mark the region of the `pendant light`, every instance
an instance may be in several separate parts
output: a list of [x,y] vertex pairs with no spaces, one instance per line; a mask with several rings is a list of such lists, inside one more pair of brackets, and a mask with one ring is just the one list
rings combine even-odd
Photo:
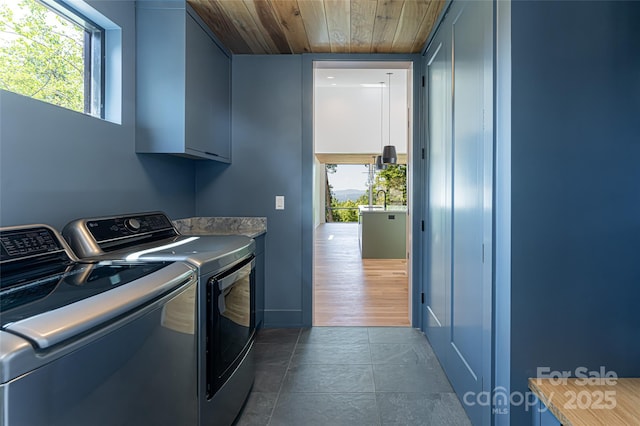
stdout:
[[[383,92],[384,82],[380,82],[380,108],[381,112],[380,121],[380,146],[382,150],[383,144]],[[375,165],[377,170],[383,170],[387,168],[387,164],[383,163],[381,155],[377,155],[375,159]]]
[[388,128],[389,134],[388,145],[384,146],[382,153],[382,163],[389,164],[397,164],[397,156],[395,146],[391,144],[391,81],[391,77],[392,73],[387,73],[389,82],[388,89],[388,106],[389,104],[388,113]]

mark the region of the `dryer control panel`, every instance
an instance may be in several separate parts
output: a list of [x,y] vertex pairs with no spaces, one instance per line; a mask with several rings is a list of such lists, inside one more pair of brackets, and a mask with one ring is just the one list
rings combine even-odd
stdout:
[[63,235],[73,249],[80,258],[94,257],[117,250],[133,246],[165,240],[180,236],[180,234],[175,228],[169,218],[163,212],[150,212],[146,213],[131,214],[119,216],[84,219],[78,219],[67,224],[63,230]]
[[156,213],[154,214],[145,214],[130,216],[90,220],[86,221],[86,227],[88,231],[93,237],[96,242],[102,242],[119,238],[167,230],[174,230],[172,223],[163,213]]

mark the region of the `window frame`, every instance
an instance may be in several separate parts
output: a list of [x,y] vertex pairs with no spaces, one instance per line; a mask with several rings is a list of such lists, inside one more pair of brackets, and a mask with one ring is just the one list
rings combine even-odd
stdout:
[[83,47],[84,65],[84,113],[93,116],[105,119],[105,108],[104,104],[105,92],[105,29],[100,26],[67,3],[61,0],[35,0],[62,17],[74,23],[84,29],[84,43]]

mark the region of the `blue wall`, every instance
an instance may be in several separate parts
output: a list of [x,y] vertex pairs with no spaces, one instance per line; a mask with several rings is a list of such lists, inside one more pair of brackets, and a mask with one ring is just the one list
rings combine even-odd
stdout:
[[[211,162],[199,162],[196,171],[196,216],[267,216],[266,254],[265,327],[298,326],[303,325],[303,277],[302,262],[303,182],[302,103],[302,55],[248,56],[238,55],[233,57],[232,70],[232,137],[233,163],[228,165]],[[275,210],[275,195],[285,195],[285,210]]]
[[135,9],[133,1],[104,2],[97,1],[89,3],[122,28],[122,125],[108,122],[8,92],[0,91],[0,227],[30,223],[46,223],[60,228],[73,218],[149,210],[163,210],[173,218],[193,216],[195,212],[194,171],[193,161],[174,157],[135,154]]
[[[537,367],[574,371],[581,366],[596,370],[602,365],[622,376],[640,376],[640,261],[640,88],[640,2],[537,2],[513,1],[512,7],[512,120],[511,147],[512,199],[511,256],[511,391],[526,392],[526,378],[535,376]],[[529,415],[520,407],[514,407],[510,424],[525,424]]]
[[[313,227],[312,200],[313,130],[312,117],[313,61],[419,61],[419,55],[234,55],[232,63],[232,165],[198,161],[196,172],[196,216],[267,216],[266,254],[265,327],[287,327],[312,326],[312,261]],[[285,210],[275,211],[275,195],[285,195]],[[417,94],[419,75],[416,71],[414,85]],[[419,152],[420,145],[416,142],[413,149]],[[420,111],[416,108],[416,118]]]

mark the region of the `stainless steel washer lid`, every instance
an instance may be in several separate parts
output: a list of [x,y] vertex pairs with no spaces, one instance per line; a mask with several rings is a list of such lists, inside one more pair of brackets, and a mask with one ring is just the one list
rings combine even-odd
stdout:
[[100,333],[93,335],[93,331],[109,326],[123,315],[134,311],[137,307],[153,303],[172,291],[194,282],[197,278],[193,267],[181,262],[175,262],[143,277],[116,288],[56,309],[7,324],[0,333],[0,374],[1,384],[52,361],[98,337]]
[[[123,260],[132,261],[186,261],[199,268],[200,275],[218,272],[240,261],[255,252],[255,241],[249,237],[232,235],[223,235],[219,236],[181,236],[176,240],[163,245],[138,251],[129,250],[126,255],[122,250],[118,252]],[[116,254],[111,252],[110,256]]]

